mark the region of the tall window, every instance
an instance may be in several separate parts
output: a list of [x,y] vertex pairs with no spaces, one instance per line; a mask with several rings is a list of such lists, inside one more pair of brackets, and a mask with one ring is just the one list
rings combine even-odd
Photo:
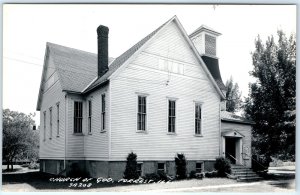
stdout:
[[105,114],[106,110],[104,109],[106,109],[105,94],[102,94],[101,98],[102,100],[102,108],[101,117],[101,121],[102,127],[101,125],[101,130],[105,130]]
[[74,133],[82,133],[82,102],[76,101],[74,103]]
[[46,138],[46,111],[43,112],[44,122],[44,142]]
[[49,139],[52,139],[52,108],[53,107],[49,108],[50,122],[50,135]]
[[144,96],[138,96],[138,105],[137,122],[137,130],[141,130],[145,131],[146,129],[146,97]]
[[168,132],[171,133],[175,133],[175,128],[176,112],[176,101],[174,100],[169,100],[168,105]]
[[57,110],[57,136],[59,136],[60,120],[59,115],[59,103],[56,104]]
[[199,103],[195,103],[195,134],[199,134],[199,136],[202,132],[201,131],[201,104]]
[[92,103],[90,99],[88,102],[88,132],[91,133],[92,129],[91,116],[92,118]]

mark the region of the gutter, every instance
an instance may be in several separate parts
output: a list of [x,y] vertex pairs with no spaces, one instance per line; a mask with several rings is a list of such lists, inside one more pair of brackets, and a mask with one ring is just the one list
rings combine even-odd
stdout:
[[233,123],[247,124],[250,125],[254,125],[257,123],[250,121],[248,122],[244,121],[240,121],[229,119],[221,119],[221,121]]

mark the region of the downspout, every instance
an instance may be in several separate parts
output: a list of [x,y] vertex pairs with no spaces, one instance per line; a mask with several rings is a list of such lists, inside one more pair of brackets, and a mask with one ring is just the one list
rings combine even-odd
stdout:
[[222,153],[221,146],[222,144],[221,143],[222,139],[221,134],[221,106],[222,100],[219,104],[219,156],[223,155],[220,153]]
[[66,164],[67,148],[67,143],[66,145],[67,141],[67,120],[68,122],[67,117],[67,107],[68,109],[67,102],[67,92],[65,95],[65,144],[64,151],[65,149],[64,153],[65,151],[64,160],[64,170],[66,170]]

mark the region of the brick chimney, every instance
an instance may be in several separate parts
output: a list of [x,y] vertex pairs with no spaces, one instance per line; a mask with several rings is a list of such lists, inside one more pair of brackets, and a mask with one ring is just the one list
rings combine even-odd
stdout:
[[108,71],[108,38],[109,28],[105,26],[101,25],[97,28],[98,42],[98,76],[100,77]]

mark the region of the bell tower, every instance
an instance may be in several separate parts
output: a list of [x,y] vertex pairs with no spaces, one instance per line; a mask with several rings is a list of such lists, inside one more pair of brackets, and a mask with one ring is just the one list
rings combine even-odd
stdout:
[[[192,33],[189,36],[191,40],[196,48],[202,59],[205,63],[210,72],[223,94],[226,95],[226,88],[222,80],[219,67],[219,59],[217,56],[217,38],[222,34],[218,32],[207,26],[203,25],[202,25]],[[224,110],[226,109],[226,101],[223,101],[221,105],[223,111]]]

